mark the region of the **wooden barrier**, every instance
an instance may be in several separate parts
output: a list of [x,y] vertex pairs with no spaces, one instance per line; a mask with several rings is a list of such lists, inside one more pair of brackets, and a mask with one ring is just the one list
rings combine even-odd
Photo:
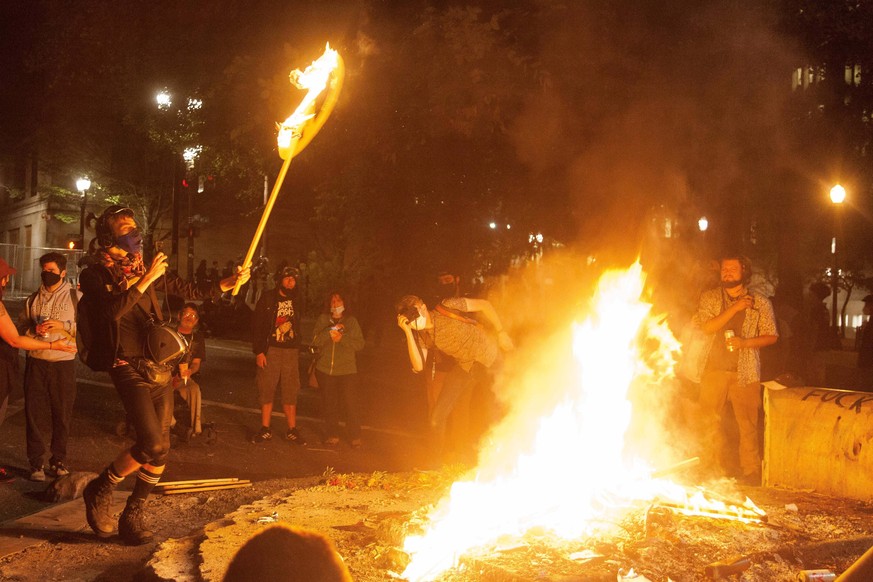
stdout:
[[788,388],[781,390],[765,390],[764,399],[765,425],[763,477],[764,485],[803,489],[812,489],[820,493],[863,500],[873,500],[873,394],[869,393],[819,388]]

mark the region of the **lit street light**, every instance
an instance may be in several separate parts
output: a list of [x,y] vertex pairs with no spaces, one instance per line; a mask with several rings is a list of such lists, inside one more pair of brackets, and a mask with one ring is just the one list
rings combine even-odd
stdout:
[[700,231],[701,232],[705,232],[707,231],[709,226],[709,222],[707,218],[705,216],[701,216],[698,221],[698,227]]
[[170,94],[166,90],[162,90],[162,91],[156,94],[156,102],[159,109],[164,110],[168,109],[172,104],[172,100]]
[[82,197],[81,203],[80,224],[80,239],[83,251],[85,248],[85,234],[86,212],[87,192],[91,186],[91,181],[87,177],[83,177],[76,180],[76,187]]
[[837,240],[840,229],[840,209],[846,198],[846,191],[841,185],[837,184],[830,189],[830,197],[834,210],[834,234],[832,242],[833,266],[831,272],[832,302],[831,324],[833,329],[839,334],[838,321],[838,281],[839,267],[837,250]]

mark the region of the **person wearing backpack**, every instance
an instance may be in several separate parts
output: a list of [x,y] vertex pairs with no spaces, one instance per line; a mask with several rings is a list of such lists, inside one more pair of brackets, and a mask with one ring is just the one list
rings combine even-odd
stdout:
[[136,433],[136,441],[133,446],[122,451],[99,476],[88,484],[83,492],[87,522],[99,537],[108,537],[117,526],[110,513],[113,491],[129,474],[136,473],[136,484],[117,523],[119,536],[127,545],[138,545],[150,542],[154,535],[144,526],[144,502],[165,470],[170,444],[170,425],[173,408],[173,390],[170,364],[152,351],[149,335],[156,330],[168,339],[173,339],[177,333],[155,323],[164,320],[155,290],[156,284],[168,294],[194,301],[232,289],[238,280],[244,283],[249,277],[247,269],[212,285],[199,287],[167,271],[167,256],[158,251],[148,266],[143,260],[143,240],[131,209],[123,206],[110,206],[96,221],[96,239],[92,241],[90,263],[80,274],[81,298],[78,317],[80,357],[91,369],[108,371]]
[[[459,297],[446,298],[431,311],[417,295],[406,295],[396,303],[397,324],[405,334],[409,359],[414,373],[425,371],[425,363],[435,361],[427,356],[429,351],[438,351],[453,359],[451,369],[447,372],[444,383],[429,418],[431,452],[440,457],[445,457],[445,436],[448,418],[466,391],[471,390],[478,374],[493,367],[501,351],[506,352],[513,349],[513,342],[504,329],[497,312],[488,300]],[[490,327],[490,332],[479,325],[478,321],[465,315],[473,312],[481,314]],[[432,368],[426,373],[433,374]]]
[[[76,343],[60,341],[49,341],[20,335],[6,309],[2,301],[4,290],[10,279],[16,272],[4,259],[0,258],[0,425],[5,420],[8,398],[12,388],[12,383],[16,381],[18,369],[18,350],[58,350],[70,353],[76,353]],[[8,475],[4,468],[0,467],[0,482],[8,480]]]
[[[70,474],[66,464],[67,444],[76,392],[75,367],[75,354],[55,349],[29,351],[26,362],[24,384],[26,427],[26,448],[30,466],[30,481],[46,481],[46,455],[50,450],[51,456],[48,465],[48,474],[58,477]],[[76,333],[76,309],[80,294],[66,279],[67,258],[60,253],[51,252],[39,257],[41,269],[41,286],[26,299],[24,309],[20,316],[20,329],[28,336],[50,341],[74,340]],[[46,446],[46,439],[50,435],[50,448]]]

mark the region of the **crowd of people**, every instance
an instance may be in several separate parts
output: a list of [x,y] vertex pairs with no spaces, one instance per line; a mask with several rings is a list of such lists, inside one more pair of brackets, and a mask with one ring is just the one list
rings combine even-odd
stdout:
[[[132,209],[112,205],[99,216],[87,263],[80,273],[78,290],[67,281],[65,256],[50,252],[40,257],[41,285],[27,298],[16,326],[0,301],[0,422],[16,375],[19,348],[28,351],[24,376],[27,457],[32,481],[68,475],[67,444],[76,392],[75,355],[91,369],[108,372],[123,405],[133,444],[121,450],[83,492],[87,521],[98,537],[117,533],[129,545],[148,543],[153,537],[144,520],[146,501],[166,468],[173,429],[187,441],[204,431],[200,374],[207,358],[201,320],[222,294],[240,285],[244,290],[257,270],[257,286],[247,286],[254,304],[249,327],[255,366],[254,384],[260,409],[260,426],[249,439],[260,444],[273,439],[272,412],[277,396],[286,420],[280,438],[299,446],[307,444],[297,425],[297,402],[301,387],[300,350],[311,349],[310,381],[320,388],[324,420],[323,445],[337,446],[344,440],[354,449],[362,445],[360,387],[357,356],[366,344],[361,326],[344,291],[330,290],[308,338],[301,329],[300,271],[285,264],[274,273],[272,286],[266,284],[267,264],[249,270],[230,260],[222,272],[202,261],[190,282],[167,270],[167,256],[159,251],[147,262],[143,255],[143,241]],[[695,423],[705,450],[700,455],[714,475],[730,473],[726,466],[737,463],[739,480],[757,484],[761,477],[760,434],[762,351],[780,341],[784,332],[770,298],[749,288],[753,269],[747,258],[735,253],[720,258],[718,286],[702,292],[690,323],[703,339],[703,347],[695,353]],[[514,345],[497,310],[488,300],[464,295],[459,274],[449,269],[438,273],[429,294],[402,296],[395,305],[396,322],[403,334],[411,370],[422,377],[428,405],[429,450],[435,461],[472,460],[482,428],[495,419],[498,411],[477,395],[488,394],[495,374]],[[832,342],[821,302],[827,291],[815,286],[809,290],[816,301],[807,318],[821,328],[814,345],[823,350]],[[131,474],[136,482],[119,519],[109,513],[113,491]],[[873,368],[873,332],[868,321],[861,333],[859,365]],[[176,323],[170,326],[157,292],[183,300]],[[739,434],[735,451],[726,450],[722,424],[728,409]],[[0,289],[16,271],[0,258]],[[176,393],[188,408],[181,418],[174,415]],[[873,296],[866,296],[865,314],[873,312]]]

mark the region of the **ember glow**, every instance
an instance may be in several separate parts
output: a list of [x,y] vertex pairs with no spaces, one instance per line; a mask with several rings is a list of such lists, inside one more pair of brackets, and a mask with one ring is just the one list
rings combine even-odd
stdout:
[[302,127],[315,116],[315,104],[317,99],[326,88],[332,75],[339,65],[339,55],[328,43],[323,54],[302,72],[298,69],[291,72],[290,81],[296,88],[308,91],[295,111],[280,125],[277,139],[281,157],[285,159],[294,153],[294,145],[301,135]]
[[537,395],[536,400],[555,404],[543,414],[535,415],[532,398],[519,398],[522,403],[492,432],[494,445],[483,450],[473,479],[454,483],[449,494],[428,516],[424,535],[407,537],[403,548],[412,558],[402,577],[411,580],[431,580],[455,565],[463,553],[520,537],[533,528],[548,531],[558,538],[575,539],[610,529],[627,511],[662,504],[670,511],[752,521],[764,514],[753,505],[736,507],[663,479],[652,478],[652,465],[630,450],[625,438],[634,415],[628,393],[635,389],[658,391],[663,380],[671,376],[679,345],[666,326],[651,314],[651,305],[642,301],[645,277],[638,262],[626,271],[610,271],[602,276],[588,315],[572,329],[571,347],[563,357],[554,355],[566,341],[543,347],[544,362],[530,364],[531,377],[511,380],[526,385],[525,393]]

